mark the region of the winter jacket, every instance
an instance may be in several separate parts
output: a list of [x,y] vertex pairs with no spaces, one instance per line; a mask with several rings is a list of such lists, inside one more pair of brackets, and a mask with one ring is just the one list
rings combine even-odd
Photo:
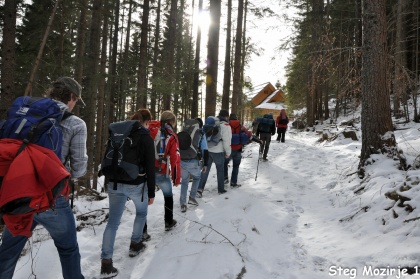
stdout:
[[21,145],[22,141],[11,139],[0,139],[0,175],[3,179],[0,191],[0,207],[16,199],[27,197],[32,197],[29,206],[34,211],[24,214],[19,214],[13,215],[5,214],[3,217],[7,227],[13,235],[23,235],[29,237],[32,235],[31,229],[34,213],[48,210],[51,206],[50,204],[52,196],[48,197],[46,193],[51,193],[50,190],[56,186],[59,182],[64,181],[64,187],[60,195],[68,197],[69,192],[68,179],[70,175],[60,160],[52,150],[33,144],[29,143],[17,157],[17,152]]
[[218,144],[214,146],[212,145],[208,147],[209,152],[216,153],[220,153],[225,152],[226,156],[230,156],[231,152],[231,143],[232,133],[231,128],[228,122],[224,117],[218,116],[220,123],[221,135],[222,139]]
[[[273,124],[270,124],[270,131],[271,135],[274,135],[276,131],[276,125],[274,121],[270,115],[266,114],[263,118],[267,119],[271,119],[270,122],[271,123]],[[261,131],[260,127],[261,123],[259,123],[258,126],[257,130],[256,135],[259,137],[261,133],[269,134],[267,132]]]
[[[179,147],[178,138],[171,125],[169,124],[165,124],[165,131],[167,135],[165,142],[165,152],[163,157],[167,159],[169,158],[169,162],[165,161],[161,162],[163,163],[161,169],[159,173],[163,174],[167,174],[167,168],[166,164],[170,163],[170,174],[174,185],[179,185],[181,180],[181,160],[179,151]],[[159,164],[154,166],[159,167]]]
[[279,128],[287,128],[288,126],[289,121],[285,111],[286,110],[282,109],[279,116],[276,119],[276,127]]
[[[120,180],[115,181],[121,183],[132,185],[138,185],[142,183],[147,182],[148,190],[148,198],[155,198],[155,170],[154,161],[155,163],[154,142],[152,138],[151,138],[149,130],[141,126],[141,128],[135,131],[132,136],[133,145],[137,146],[135,148],[136,154],[135,158],[138,158],[138,164],[144,175],[138,176],[137,179],[130,181]],[[115,180],[110,179],[111,183]]]

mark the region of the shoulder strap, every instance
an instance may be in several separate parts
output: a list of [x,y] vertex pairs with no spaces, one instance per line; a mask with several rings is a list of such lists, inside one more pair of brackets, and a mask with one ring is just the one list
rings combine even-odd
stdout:
[[64,111],[63,115],[61,120],[64,120],[73,115],[74,115],[74,114],[66,110],[67,111]]

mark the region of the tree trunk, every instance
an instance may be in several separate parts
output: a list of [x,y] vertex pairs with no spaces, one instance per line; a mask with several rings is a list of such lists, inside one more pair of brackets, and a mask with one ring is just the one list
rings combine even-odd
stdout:
[[37,69],[41,61],[42,56],[44,47],[45,47],[50,30],[56,13],[57,8],[60,4],[60,0],[57,0],[55,4],[52,12],[46,29],[39,50],[33,67],[30,76],[24,95],[25,96],[30,96],[32,92],[33,83]]
[[[87,107],[83,109],[83,112],[87,126],[87,141],[88,163],[87,171],[84,182],[87,187],[90,187],[91,180],[93,177],[98,158],[95,158],[95,143],[99,143],[95,139],[96,111],[91,109],[97,107],[97,97],[99,74],[98,76],[99,68],[100,38],[102,4],[102,0],[94,0],[92,8],[93,9],[90,29],[90,39],[87,52],[87,69],[90,70],[86,73],[85,84],[87,93],[85,99]],[[96,185],[92,186],[96,188]]]
[[106,101],[105,103],[106,81],[105,83],[107,60],[107,53],[108,31],[109,7],[108,0],[104,0],[104,10],[103,17],[104,15],[102,34],[102,43],[101,50],[100,67],[99,71],[100,75],[98,90],[97,115],[97,119],[98,119],[96,127],[96,137],[95,158],[98,158],[94,167],[93,186],[94,189],[97,189],[97,184],[98,176],[94,175],[100,170],[98,168],[100,161],[103,157],[104,148],[107,137],[107,128],[109,123],[108,119],[104,113]]
[[144,0],[143,7],[142,20],[141,27],[140,46],[139,63],[139,67],[137,75],[138,78],[137,83],[137,109],[146,107],[147,103],[147,86],[146,82],[147,78],[147,52],[148,30],[149,19],[150,7],[150,0]]
[[234,64],[233,79],[232,102],[232,112],[238,114],[238,106],[240,94],[241,86],[241,71],[242,49],[242,26],[243,20],[244,0],[238,0],[238,9],[237,26],[235,40],[235,55]]
[[[120,0],[115,0],[114,15],[114,26],[112,42],[112,47],[110,61],[110,73],[109,82],[111,90],[110,101],[113,104],[117,104],[118,89],[117,78],[117,63],[118,45],[119,23],[119,14]],[[111,105],[109,111],[109,117],[110,123],[116,121],[117,119],[116,115],[115,106]]]
[[215,115],[216,110],[217,90],[218,61],[219,47],[220,22],[221,12],[221,0],[214,0],[210,2],[210,16],[212,24],[210,25],[208,37],[207,64],[206,89],[205,117]]
[[4,24],[3,29],[3,36],[1,56],[2,57],[1,70],[1,76],[0,81],[1,85],[0,102],[0,119],[5,119],[7,110],[10,106],[14,99],[16,94],[15,89],[15,52],[16,46],[15,42],[16,30],[17,2],[17,0],[11,0],[5,2],[4,6],[3,15]]
[[244,84],[245,68],[246,59],[247,53],[246,49],[247,47],[247,41],[246,37],[247,31],[247,23],[248,5],[249,1],[245,0],[244,6],[243,27],[242,38],[242,42],[241,49],[242,47],[241,55],[241,59],[240,80],[240,86],[238,102],[238,112],[237,110],[238,117],[242,122],[243,124],[244,120],[244,107],[243,105],[245,101],[246,103],[246,98],[243,93]]
[[[200,73],[199,64],[200,60],[201,42],[201,27],[199,24],[197,30],[196,47],[194,65],[193,89],[192,103],[191,114],[192,118],[198,117],[198,99],[199,91],[198,93],[199,81],[199,71]],[[199,15],[200,15],[203,9],[203,0],[199,0],[199,7],[198,11]]]
[[230,87],[231,85],[231,54],[230,56],[231,50],[231,38],[232,18],[231,20],[232,14],[232,0],[228,0],[227,20],[226,39],[225,59],[224,68],[223,92],[222,95],[222,108],[229,108]]
[[172,95],[174,88],[174,75],[175,59],[174,61],[176,43],[177,15],[177,0],[171,0],[170,2],[171,4],[169,17],[168,22],[168,35],[167,48],[165,52],[166,54],[166,61],[164,70],[167,81],[167,85],[164,92],[163,101],[163,110],[171,110],[171,105]]
[[158,0],[157,8],[156,9],[157,13],[156,18],[156,25],[154,37],[153,57],[152,68],[152,89],[151,96],[150,109],[152,116],[156,117],[156,106],[158,97],[158,93],[156,88],[157,86],[156,85],[158,77],[158,70],[157,72],[158,66],[159,49],[160,33],[160,22],[161,4],[161,0]]
[[359,168],[361,177],[364,173],[363,167],[372,154],[381,153],[393,153],[388,149],[395,147],[395,138],[392,131],[393,129],[391,117],[390,98],[387,82],[387,71],[388,63],[387,54],[386,9],[385,2],[381,0],[372,0],[368,1],[363,1],[363,36],[362,59],[363,63],[361,79],[362,83],[362,112],[361,116],[362,138],[362,147]]
[[87,21],[87,14],[88,0],[80,0],[80,13],[78,29],[77,34],[76,46],[75,63],[75,67],[74,65],[75,71],[74,78],[82,85],[84,61],[86,41]]
[[395,38],[395,53],[394,57],[395,59],[393,89],[394,98],[393,107],[394,116],[397,118],[401,117],[400,110],[400,101],[402,102],[405,107],[407,102],[406,93],[406,87],[405,76],[404,72],[406,68],[406,60],[405,51],[406,47],[405,36],[405,29],[404,15],[406,3],[406,0],[398,0],[397,9],[396,33]]

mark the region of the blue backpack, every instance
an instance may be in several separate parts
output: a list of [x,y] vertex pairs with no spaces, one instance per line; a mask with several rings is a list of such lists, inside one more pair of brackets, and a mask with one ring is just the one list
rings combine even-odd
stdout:
[[16,98],[8,110],[6,120],[0,122],[0,138],[8,138],[22,140],[23,142],[22,146],[19,151],[20,151],[29,143],[33,143],[52,150],[58,157],[61,161],[61,154],[63,134],[60,125],[60,121],[73,114],[66,112],[63,115],[63,112],[55,101],[50,98],[23,96]]
[[219,118],[214,116],[210,116],[206,118],[205,123],[203,126],[203,132],[205,133],[207,141],[209,146],[215,146],[222,140],[220,122]]
[[229,123],[231,127],[232,133],[231,145],[237,145],[242,144],[240,145],[245,145],[249,143],[249,138],[245,132],[243,131],[242,130],[242,126],[239,121],[240,120],[230,120]]

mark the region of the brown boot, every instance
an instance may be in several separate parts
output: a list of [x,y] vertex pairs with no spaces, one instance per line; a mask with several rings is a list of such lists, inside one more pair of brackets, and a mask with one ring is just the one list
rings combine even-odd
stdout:
[[118,269],[116,269],[113,265],[112,259],[102,259],[101,264],[101,274],[100,278],[102,279],[106,279],[116,277],[118,274]]

